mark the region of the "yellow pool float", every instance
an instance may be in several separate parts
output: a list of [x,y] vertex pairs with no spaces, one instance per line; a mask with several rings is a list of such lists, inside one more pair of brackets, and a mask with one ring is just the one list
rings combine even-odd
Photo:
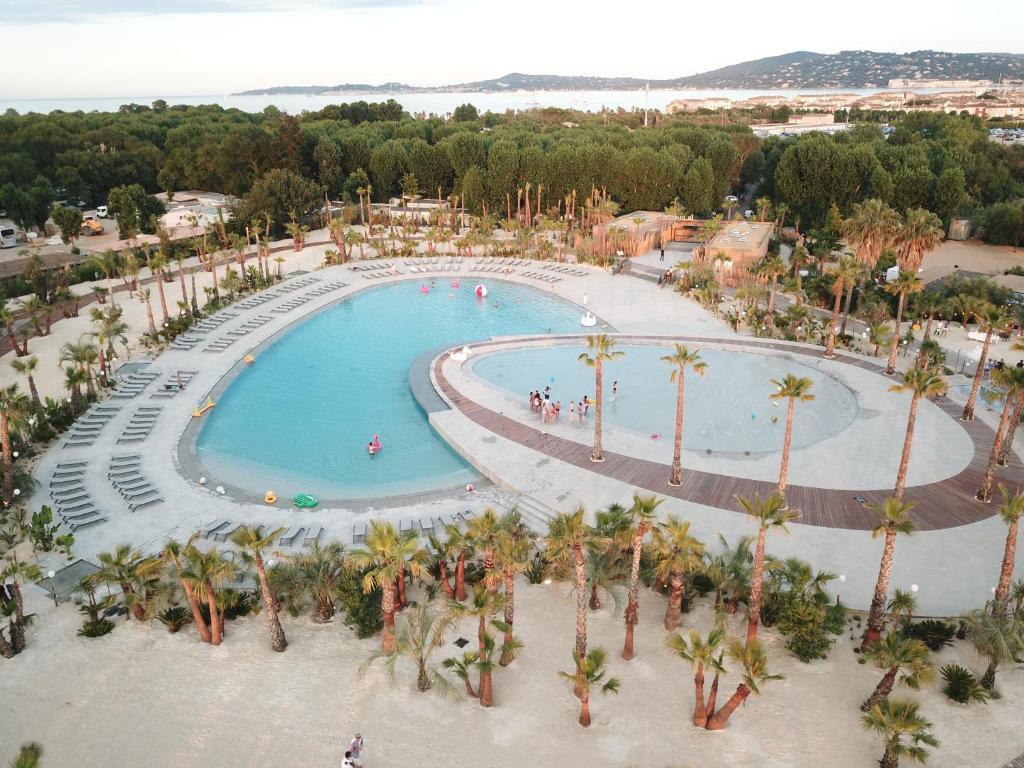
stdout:
[[276,503],[277,499],[276,493],[272,490],[268,490],[265,495],[265,503],[272,504]]

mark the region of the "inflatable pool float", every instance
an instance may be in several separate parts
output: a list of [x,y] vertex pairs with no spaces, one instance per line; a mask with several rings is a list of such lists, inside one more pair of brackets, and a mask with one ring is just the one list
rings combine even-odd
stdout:
[[460,287],[460,281],[457,279],[451,282],[450,285],[451,288],[456,288],[456,289]]
[[429,292],[429,288],[424,284],[422,284],[419,290],[419,293],[424,294],[430,293]]
[[311,508],[316,506],[319,504],[317,497],[310,494],[302,493],[294,497],[293,502],[296,507],[303,508]]
[[276,493],[272,490],[268,490],[265,495],[265,503],[269,504],[273,504],[277,502],[277,497]]

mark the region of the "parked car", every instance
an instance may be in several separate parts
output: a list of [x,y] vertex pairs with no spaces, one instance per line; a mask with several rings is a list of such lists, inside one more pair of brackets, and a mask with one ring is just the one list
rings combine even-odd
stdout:
[[738,197],[734,195],[729,195],[725,197],[725,200],[729,202],[734,203],[738,202]]
[[18,243],[17,235],[17,231],[13,226],[7,225],[2,225],[0,228],[0,248],[10,248],[17,247]]

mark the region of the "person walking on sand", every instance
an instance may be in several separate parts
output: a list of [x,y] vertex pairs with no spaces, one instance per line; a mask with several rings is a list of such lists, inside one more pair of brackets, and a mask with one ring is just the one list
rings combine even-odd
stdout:
[[612,401],[616,400],[618,388],[618,383],[616,379],[614,382],[613,380],[612,395]]
[[364,741],[360,733],[357,733],[350,742],[349,749],[353,763],[357,768],[361,766],[361,754],[364,748]]
[[342,768],[357,768],[356,764],[352,757],[352,752],[349,750],[345,752],[345,756],[342,764]]

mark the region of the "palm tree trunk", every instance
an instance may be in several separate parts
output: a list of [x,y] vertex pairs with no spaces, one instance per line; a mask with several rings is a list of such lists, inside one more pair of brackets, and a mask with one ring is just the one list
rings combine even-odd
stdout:
[[3,464],[3,503],[8,504],[13,501],[14,480],[13,463],[13,456],[8,417],[6,411],[0,411],[0,450],[2,450]]
[[699,664],[694,677],[695,691],[695,698],[694,711],[692,720],[694,725],[700,728],[706,727],[707,717],[706,707],[704,699],[704,669],[702,664]]
[[287,647],[287,642],[285,634],[280,622],[276,602],[269,586],[261,553],[256,550],[254,557],[259,582],[260,590],[267,616],[267,623],[272,639],[272,649],[277,652],[283,652]]
[[664,621],[664,628],[668,631],[674,630],[680,626],[682,622],[682,601],[684,588],[682,576],[682,573],[677,570],[671,570],[668,581],[669,589],[669,598]]
[[382,631],[382,654],[391,655],[396,651],[397,645],[395,633],[395,616],[396,588],[394,582],[383,585],[382,594],[382,610],[384,625]]
[[895,528],[891,526],[886,529],[884,544],[877,581],[869,612],[867,626],[864,638],[864,645],[876,643],[882,634],[884,618],[884,611],[886,603],[896,536]]
[[898,302],[897,313],[895,319],[894,332],[890,344],[889,356],[886,371],[886,375],[892,375],[895,371],[896,361],[900,340],[900,333],[902,317],[905,300],[905,292],[900,292]]
[[595,363],[595,411],[594,444],[591,460],[595,462],[600,462],[604,460],[602,444],[602,428],[603,378],[602,361],[598,352]]
[[183,265],[179,265],[178,274],[180,284],[183,303],[188,307],[189,299],[186,283],[184,278]]
[[[4,637],[2,627],[0,627],[0,657],[10,659],[15,655],[13,648],[6,638]],[[13,622],[9,622],[8,632],[13,633]]]
[[42,407],[42,403],[35,383],[34,378],[31,374],[27,374],[27,380],[34,409],[39,411]]
[[499,665],[506,666],[511,663],[514,658],[513,646],[514,642],[514,572],[508,569],[504,574],[504,591],[508,601],[504,609],[504,622],[506,626],[502,651],[499,661]]
[[906,484],[906,477],[908,470],[919,399],[919,396],[915,393],[912,397],[910,407],[906,432],[894,493],[895,497],[902,502]]
[[[200,605],[191,584],[184,579],[181,579],[182,585],[193,616],[193,619],[202,643],[211,643],[211,633],[208,625],[201,613]],[[180,567],[179,569],[179,578],[180,576]]]
[[151,334],[156,334],[156,328],[152,311],[150,300],[146,297],[145,303],[149,328]]
[[832,319],[830,324],[828,337],[824,357],[830,358],[834,357],[834,349],[840,304],[842,293],[842,287],[840,283],[836,288]]
[[992,489],[996,468],[1004,439],[1008,428],[1009,417],[1012,410],[1010,401],[1013,393],[1008,393],[1004,400],[1002,412],[989,457],[981,486],[976,495],[979,500],[987,503],[991,501]]
[[478,688],[480,705],[487,708],[493,706],[492,675],[487,651],[485,617],[481,615],[479,621],[479,627],[478,631],[479,645],[480,678]]
[[160,302],[163,320],[165,324],[169,321],[169,318],[163,282],[163,270],[157,272],[156,276],[156,280]]
[[709,730],[720,730],[725,728],[730,717],[740,704],[744,702],[751,692],[749,687],[745,683],[741,683],[733,694],[723,707],[718,710],[708,721],[706,727]]
[[585,688],[581,697],[581,712],[579,720],[580,725],[584,727],[589,727],[591,723],[591,717],[589,703],[589,690]]
[[406,573],[404,559],[399,565],[397,577],[397,595],[396,610],[401,611],[407,606],[406,593]]
[[996,608],[999,613],[1005,614],[1012,582],[1015,562],[1015,556],[1018,533],[1018,519],[1014,519],[1008,525],[1007,535],[1004,547],[1004,553],[1000,570],[1000,574],[995,593],[995,602]]
[[987,360],[990,344],[994,329],[988,328],[973,380],[970,394],[963,411],[961,419],[965,421],[972,421],[974,418],[976,401],[978,393],[984,373],[985,364]]
[[1002,466],[1007,466],[1010,462],[1010,455],[1015,437],[1015,433],[1019,424],[1021,415],[1022,407],[1024,407],[1024,392],[1021,392],[1016,401],[1013,413],[1010,421],[1008,434],[1004,440],[1000,454],[999,463]]
[[681,486],[681,452],[683,436],[684,396],[684,370],[681,366],[678,371],[676,412],[673,457],[669,484],[673,486]]
[[211,644],[218,647],[221,643],[223,635],[223,619],[219,612],[215,602],[215,592],[211,581],[207,579],[204,584],[210,616],[211,640]]
[[455,599],[460,602],[466,600],[465,573],[465,566],[466,552],[463,548],[459,553],[456,564],[455,583]]
[[447,598],[450,599],[455,599],[455,591],[450,582],[447,569],[447,563],[443,558],[438,562],[439,568],[439,576]]
[[879,762],[880,768],[898,768],[898,757],[889,745],[887,744],[883,757]]
[[632,659],[634,654],[634,632],[638,619],[638,593],[640,564],[642,552],[642,543],[645,531],[645,524],[641,521],[637,526],[633,539],[632,563],[627,605],[625,613],[626,630],[622,658],[627,661]]
[[716,671],[709,694],[704,716],[705,722],[714,714],[715,710],[720,679],[720,672]]
[[866,712],[875,704],[887,697],[892,690],[894,686],[899,667],[889,668],[872,693],[861,705],[861,710]]
[[575,561],[576,581],[576,634],[575,647],[580,659],[586,659],[587,643],[587,605],[586,572],[585,563],[582,548],[574,545],[573,552]]
[[767,528],[759,528],[757,543],[755,548],[748,613],[748,623],[746,641],[748,647],[755,638],[756,640],[759,625],[762,596],[765,547]]
[[767,308],[767,323],[770,327],[774,327],[774,319],[776,299],[777,285],[774,274],[773,274],[770,286],[769,298]]
[[795,403],[794,398],[789,398],[788,402],[786,423],[783,450],[781,459],[779,480],[778,482],[777,491],[784,501],[787,479],[791,445]]
[[852,301],[852,296],[855,285],[856,284],[852,283],[847,287],[846,295],[844,301],[843,316],[839,331],[839,335],[845,335],[849,316],[850,308]]

